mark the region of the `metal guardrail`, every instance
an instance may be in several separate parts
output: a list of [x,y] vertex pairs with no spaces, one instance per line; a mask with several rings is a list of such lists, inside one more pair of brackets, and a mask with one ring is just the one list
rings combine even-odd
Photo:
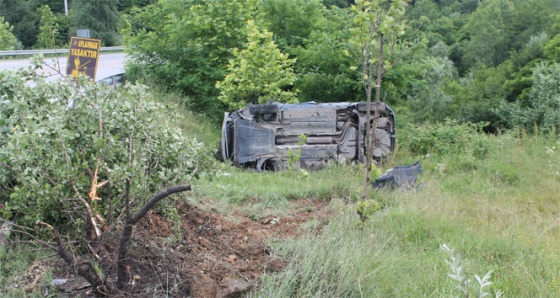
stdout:
[[[69,49],[41,49],[39,50],[20,50],[4,51],[0,51],[0,57],[5,56],[26,56],[38,54],[63,54],[68,53]],[[113,47],[101,47],[100,50],[101,52],[106,51],[121,51],[125,49],[125,47],[121,46],[115,46]]]

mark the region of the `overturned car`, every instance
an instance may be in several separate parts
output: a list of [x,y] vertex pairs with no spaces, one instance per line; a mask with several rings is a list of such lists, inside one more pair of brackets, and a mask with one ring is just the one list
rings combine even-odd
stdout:
[[[262,170],[279,170],[288,168],[293,161],[294,152],[297,152],[297,166],[306,169],[320,169],[326,161],[333,160],[344,162],[356,161],[365,162],[366,141],[367,103],[363,102],[353,103],[318,103],[311,102],[299,104],[286,104],[274,103],[258,105],[250,105],[240,110],[225,114],[222,127],[222,133],[218,157],[224,161],[231,161],[234,165]],[[375,130],[374,150],[373,154],[375,159],[379,160],[390,154],[395,149],[395,118],[392,109],[383,102],[379,107],[379,116]],[[372,102],[370,111],[372,124],[376,105]]]

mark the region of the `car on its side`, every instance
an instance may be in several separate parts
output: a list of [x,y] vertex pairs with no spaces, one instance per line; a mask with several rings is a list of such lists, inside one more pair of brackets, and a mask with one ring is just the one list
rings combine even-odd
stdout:
[[[326,161],[335,160],[341,162],[359,161],[366,162],[366,130],[368,126],[367,103],[363,102],[321,103],[310,102],[299,104],[272,103],[259,105],[249,105],[240,110],[225,114],[223,124],[218,158],[224,161],[228,161],[237,166],[252,168],[259,170],[280,170],[292,166],[294,153],[298,153],[297,166],[306,169],[320,169]],[[373,156],[377,160],[383,159],[394,151],[396,138],[395,117],[392,109],[385,102],[378,105],[377,127],[375,127],[375,135]],[[376,104],[371,103],[369,122],[374,123]]]

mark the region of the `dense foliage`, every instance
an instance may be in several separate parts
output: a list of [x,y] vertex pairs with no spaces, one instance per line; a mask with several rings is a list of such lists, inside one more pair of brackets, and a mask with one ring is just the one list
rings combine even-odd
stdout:
[[[56,29],[56,39],[55,48],[65,48],[72,36],[76,36],[76,29],[90,29],[91,38],[101,38],[105,45],[113,45],[121,41],[118,31],[121,25],[119,16],[135,7],[144,7],[155,0],[128,0],[104,1],[58,0],[2,0],[0,4],[0,15],[14,28],[13,32],[19,43],[19,48],[42,48],[46,43],[40,38],[46,28],[41,20],[45,17],[45,5],[51,11]],[[52,47],[52,37],[49,46]]]
[[190,95],[189,107],[198,112],[207,110],[209,115],[217,115],[211,112],[226,110],[225,106],[217,98],[219,91],[215,86],[217,82],[223,80],[227,70],[228,60],[233,58],[233,48],[241,49],[247,38],[247,22],[252,19],[256,4],[254,0],[215,1],[209,2],[188,0],[160,1],[141,10],[135,10],[127,22],[129,34],[125,37],[133,63],[127,69],[130,78],[137,78],[148,74],[149,80]]
[[45,48],[49,49],[54,48],[59,44],[64,44],[64,40],[62,43],[58,43],[56,40],[60,35],[59,29],[59,25],[55,16],[47,5],[40,8],[40,25],[39,29],[40,31],[37,42],[37,47],[41,48]]
[[10,23],[4,22],[4,17],[0,17],[0,50],[11,50],[15,49],[17,45],[17,41],[16,37],[12,34],[13,27],[8,24]]
[[272,101],[292,103],[297,102],[297,91],[281,89],[292,86],[296,78],[291,67],[296,59],[290,59],[278,49],[272,38],[272,33],[266,31],[262,32],[255,26],[252,20],[248,22],[249,33],[246,48],[240,51],[236,49],[233,50],[234,59],[231,59],[228,65],[228,73],[223,81],[218,82],[216,87],[220,89],[220,94],[219,99],[233,109],[237,109],[241,108],[249,103],[261,104]]
[[523,105],[519,103],[513,107],[513,114],[514,124],[524,127],[531,131],[539,130],[548,133],[555,133],[560,132],[560,63],[555,63],[551,64],[541,63],[534,68],[533,75],[534,76],[532,88],[527,96],[529,100]]
[[[230,208],[216,201],[251,202],[241,207],[271,214],[274,204],[288,206],[288,199],[301,198],[327,199],[338,205],[333,217],[308,225],[312,236],[302,241],[282,241],[272,253],[280,252],[293,263],[282,274],[264,280],[256,296],[283,297],[292,295],[353,297],[452,296],[455,286],[448,281],[447,269],[438,246],[449,241],[465,252],[466,269],[475,267],[478,273],[495,270],[495,285],[509,297],[554,296],[558,291],[558,230],[559,142],[554,136],[560,129],[560,3],[556,0],[408,0],[401,41],[388,45],[395,55],[388,61],[380,96],[397,111],[398,149],[389,161],[391,166],[420,160],[425,170],[420,179],[426,184],[421,192],[385,192],[378,196],[383,212],[375,213],[363,227],[365,233],[354,229],[355,215],[349,202],[357,187],[361,168],[330,164],[325,171],[296,176],[291,172],[258,174],[230,169],[233,174],[199,182],[200,202],[212,197],[212,207]],[[165,107],[143,85],[130,85],[116,92],[86,81],[46,83],[32,71],[0,72],[0,217],[14,220],[19,228],[44,221],[75,237],[88,238],[88,207],[108,224],[122,223],[126,182],[129,178],[132,208],[138,210],[153,193],[173,184],[182,184],[212,167],[205,147],[170,124],[178,115]],[[111,20],[92,32],[110,35],[118,44],[117,21],[132,60],[128,67],[130,78],[149,81],[188,95],[183,99],[187,107],[217,119],[224,110],[297,90],[299,101],[365,101],[360,66],[352,56],[351,38],[356,28],[355,0],[210,0],[123,0],[107,3],[96,12],[108,12]],[[71,2],[71,17],[64,16],[60,1],[5,0],[0,3],[0,41],[5,49],[46,47],[51,33],[55,40],[67,40],[72,26],[77,27],[77,0]]]
[[[278,71],[257,74],[271,65],[239,57],[240,53],[248,57],[266,57],[266,47],[250,50],[248,21],[252,21],[259,32],[270,32],[277,49],[291,61],[295,77],[286,84],[279,84],[280,92],[297,92],[297,101],[337,102],[365,100],[358,64],[352,56],[351,39],[356,11],[356,1],[284,0],[241,0],[229,1],[169,0],[126,0],[110,2],[68,1],[71,15],[65,16],[61,1],[8,0],[0,2],[0,12],[18,40],[9,47],[35,48],[49,45],[64,46],[76,28],[91,28],[92,37],[102,38],[106,45],[126,43],[131,58],[127,70],[130,78],[152,81],[187,95],[186,106],[217,120],[225,109],[232,108],[219,99],[221,92],[216,83],[226,81],[226,76],[258,78],[251,83],[239,81],[236,88],[239,98],[233,102],[259,102],[240,89],[270,88],[266,84],[277,79]],[[538,91],[532,90],[538,79],[539,65],[550,67],[559,62],[560,28],[560,3],[555,0],[416,0],[407,2],[404,37],[390,48],[395,54],[385,74],[381,90],[382,100],[409,111],[415,122],[442,122],[446,117],[463,122],[490,122],[485,131],[494,132],[519,126],[547,127],[545,117],[530,116]],[[257,72],[252,72],[242,61],[254,62]],[[45,10],[46,5],[52,11],[53,17]]]
[[[381,91],[382,99],[392,105],[410,110],[416,122],[430,121],[441,122],[447,117],[462,122],[489,122],[486,131],[494,131],[519,125],[518,117],[510,117],[511,113],[523,114],[536,94],[531,89],[536,82],[535,68],[540,62],[557,63],[560,4],[553,0],[537,0],[447,1],[420,0],[408,2],[403,39],[389,48],[396,54],[388,65]],[[230,3],[225,1],[213,1],[201,9],[198,0],[174,0],[155,3],[131,14],[128,20],[128,42],[131,54],[138,59],[128,67],[133,75],[146,75],[190,96],[192,109],[219,116],[225,107],[220,104],[215,84],[232,71],[240,72],[240,64],[233,71],[226,61],[234,58],[234,51],[243,51],[248,48],[246,22],[251,19],[260,30],[272,32],[274,40],[280,50],[296,61],[293,69],[297,78],[292,88],[299,90],[299,101],[350,101],[365,100],[357,63],[351,56],[350,40],[356,10],[352,10],[353,1],[323,2],[316,0],[271,0],[260,2],[241,0]],[[231,7],[226,12],[222,9],[236,3],[245,9]]]
[[[180,116],[156,102],[145,86],[131,85],[118,91],[85,80],[49,83],[34,74],[34,69],[18,73],[0,72],[0,94],[2,101],[0,124],[3,128],[0,143],[0,201],[5,204],[1,217],[16,220],[19,225],[34,225],[36,221],[43,221],[53,225],[60,230],[77,229],[86,222],[87,204],[109,224],[118,221],[124,207],[125,181],[130,180],[130,195],[133,209],[140,208],[150,196],[168,186],[187,183],[196,176],[204,173],[209,169],[210,157],[203,144],[185,135],[171,123]],[[31,77],[33,88],[25,81]]]
[[110,46],[120,44],[120,40],[118,33],[120,18],[117,8],[117,1],[93,0],[74,0],[73,5],[70,11],[70,16],[71,32],[75,32],[79,29],[89,29],[91,37],[100,38],[105,45]]

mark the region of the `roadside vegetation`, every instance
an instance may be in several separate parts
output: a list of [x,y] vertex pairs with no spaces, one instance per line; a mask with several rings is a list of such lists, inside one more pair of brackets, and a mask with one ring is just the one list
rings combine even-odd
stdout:
[[[126,68],[129,84],[116,90],[82,80],[47,83],[37,72],[39,60],[32,69],[0,73],[0,226],[0,296],[56,297],[63,293],[51,282],[61,276],[83,275],[92,288],[72,293],[187,297],[198,284],[211,284],[212,278],[199,282],[191,264],[204,265],[225,256],[226,272],[242,276],[233,264],[250,261],[228,245],[240,239],[243,248],[258,233],[254,251],[283,261],[272,269],[255,266],[251,290],[244,293],[247,297],[550,297],[560,296],[560,141],[558,135],[560,128],[560,6],[556,0],[423,0],[413,1],[223,0],[207,2],[194,0],[71,1],[70,16],[62,15],[61,1],[13,1],[0,2],[0,49],[39,48],[65,44],[72,28],[91,26],[93,37],[104,38],[105,45],[124,44],[131,58]],[[219,139],[222,114],[228,109],[275,99],[290,102],[371,101],[374,89],[378,100],[386,102],[396,111],[397,148],[387,161],[376,166],[382,170],[419,161],[423,169],[417,187],[409,190],[368,189],[364,165],[327,163],[322,171],[254,172],[212,160]],[[296,214],[306,220],[285,225],[296,230],[288,238],[268,231]],[[199,238],[224,231],[212,223],[226,224],[225,218],[246,228],[232,231],[233,237]],[[221,249],[217,257],[209,252],[210,239]],[[213,215],[190,218],[201,210]],[[163,199],[176,190],[182,193]],[[102,23],[94,16],[105,15]],[[290,153],[297,160],[299,151]]]
[[[483,133],[484,127],[450,121],[441,125],[411,125],[404,121],[398,132],[398,151],[380,168],[384,170],[393,166],[420,161],[424,170],[419,181],[423,183],[422,191],[376,190],[368,195],[382,206],[366,223],[362,231],[358,227],[359,220],[354,204],[361,195],[363,165],[347,165],[327,164],[324,170],[314,172],[288,171],[276,173],[247,171],[222,164],[214,164],[215,176],[192,181],[193,190],[187,201],[195,205],[203,201],[202,208],[215,208],[226,216],[235,217],[230,210],[241,209],[246,217],[257,221],[273,214],[280,218],[289,210],[291,201],[312,199],[326,201],[333,212],[330,218],[307,222],[302,237],[289,240],[268,240],[274,254],[291,261],[283,273],[264,276],[258,286],[248,295],[254,297],[302,297],[335,296],[350,297],[425,296],[446,297],[460,294],[457,282],[447,275],[452,273],[446,261],[449,257],[440,247],[443,243],[461,255],[461,266],[469,279],[469,291],[475,292],[477,283],[474,275],[482,276],[492,270],[491,285],[485,288],[490,293],[503,291],[503,297],[550,297],[558,293],[560,222],[557,195],[560,190],[558,167],[560,163],[560,144],[554,134],[528,134],[524,129],[490,135]],[[15,242],[0,248],[1,266],[0,283],[5,295],[28,292],[41,297],[46,291],[57,292],[50,285],[52,274],[47,274],[30,289],[14,289],[18,276],[38,262],[56,257],[42,246],[13,235]],[[175,124],[187,135],[216,144],[218,131],[205,119],[186,113]],[[157,96],[173,108],[180,97],[161,93]],[[165,205],[163,211],[174,205]],[[307,212],[316,212],[311,206]]]
[[[41,59],[33,59],[33,66],[14,72],[1,72],[0,76],[2,97],[0,119],[1,132],[0,167],[0,216],[3,228],[26,240],[53,250],[78,274],[85,278],[93,287],[92,292],[97,295],[114,295],[125,288],[130,265],[127,256],[134,225],[156,206],[163,208],[169,203],[157,204],[161,200],[176,193],[192,190],[190,181],[211,174],[213,161],[204,143],[197,141],[194,135],[180,128],[179,121],[182,116],[171,99],[165,103],[157,101],[145,85],[130,84],[118,90],[89,81],[84,76],[76,80],[66,79],[51,83],[35,72],[42,67]],[[118,282],[108,280],[104,262],[118,267]],[[119,247],[117,252],[104,253],[105,246]],[[177,215],[177,209],[169,209],[170,216]],[[2,246],[5,246],[6,230],[2,235]],[[112,239],[119,239],[118,243],[109,244]]]
[[[317,233],[318,222],[310,222],[305,237],[287,241],[271,241],[276,252],[292,261],[284,273],[264,277],[260,288],[249,296],[254,297],[462,297],[458,282],[447,276],[453,273],[446,263],[448,256],[439,246],[445,244],[461,256],[461,266],[469,280],[469,297],[476,297],[477,282],[474,275],[482,276],[492,270],[491,285],[484,290],[493,295],[503,290],[503,297],[550,297],[559,294],[560,284],[557,277],[560,272],[560,226],[558,193],[560,189],[558,167],[560,160],[559,143],[555,135],[527,135],[524,131],[487,135],[461,125],[450,123],[437,129],[430,125],[401,129],[399,140],[399,151],[383,168],[420,161],[424,170],[420,178],[423,185],[421,191],[397,191],[376,190],[369,194],[383,206],[366,224],[362,231],[356,225],[359,221],[353,202],[360,198],[361,166],[329,166],[324,170],[303,176],[299,173],[258,173],[229,169],[211,182],[200,181],[195,193],[202,198],[210,197],[226,213],[230,204],[242,204],[249,214],[259,214],[287,207],[290,200],[304,198],[328,200],[336,215]],[[435,148],[430,146],[433,137],[448,140]],[[423,141],[427,147],[425,151],[416,149]],[[407,139],[409,133],[420,137]]]

